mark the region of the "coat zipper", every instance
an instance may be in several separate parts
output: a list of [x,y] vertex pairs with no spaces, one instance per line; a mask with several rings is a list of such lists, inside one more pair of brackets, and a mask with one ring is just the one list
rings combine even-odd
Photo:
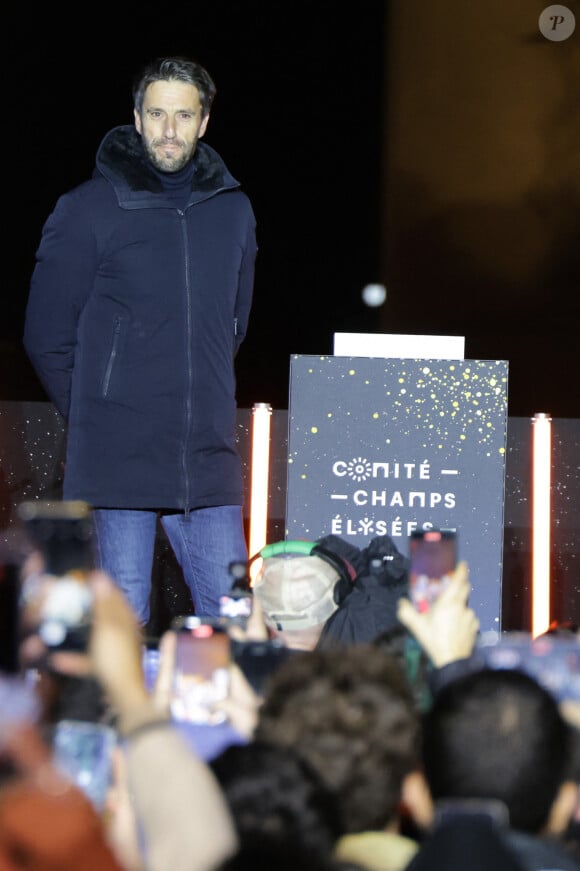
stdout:
[[187,387],[185,401],[185,436],[182,451],[182,470],[185,490],[184,507],[185,514],[189,514],[190,485],[187,464],[187,450],[190,434],[192,418],[192,405],[191,400],[193,376],[193,369],[191,348],[192,332],[192,323],[190,285],[190,264],[188,252],[187,223],[185,219],[185,211],[179,209],[184,247],[185,287],[186,321],[186,341]]
[[107,397],[113,368],[117,355],[121,324],[121,317],[117,315],[114,321],[112,344],[103,383],[103,396]]

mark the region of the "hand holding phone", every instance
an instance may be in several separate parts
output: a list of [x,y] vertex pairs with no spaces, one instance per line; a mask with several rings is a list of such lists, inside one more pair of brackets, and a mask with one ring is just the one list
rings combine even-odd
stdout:
[[410,533],[409,542],[410,572],[409,583],[410,597],[418,611],[425,612],[429,609],[445,587],[457,564],[457,536],[454,530],[416,530]]
[[63,719],[56,724],[53,740],[53,758],[58,769],[82,790],[91,801],[99,813],[103,813],[109,788],[112,781],[113,765],[113,754],[117,739],[115,729],[99,722]]
[[239,561],[230,563],[229,572],[233,580],[231,588],[228,593],[220,596],[219,604],[221,617],[229,623],[239,625],[246,629],[248,618],[252,615],[253,605],[253,594],[249,572],[249,563]]
[[405,626],[417,641],[435,668],[441,668],[450,663],[470,656],[477,639],[480,627],[476,612],[468,604],[471,588],[469,578],[469,568],[466,561],[459,561],[454,571],[444,583],[441,588],[440,594],[430,607],[421,610],[413,602],[410,596],[400,597],[397,604],[397,616],[400,623]]
[[94,567],[92,511],[87,503],[80,501],[37,501],[23,501],[18,508],[18,513],[32,546],[39,552],[42,562],[41,577],[36,579],[34,584],[25,583],[24,592],[25,607],[24,622],[36,624],[38,633],[47,647],[63,650],[85,651],[87,646],[91,619],[92,598],[87,575]]
[[225,628],[215,622],[206,622],[199,618],[193,616],[175,619],[173,626],[177,633],[175,661],[170,707],[172,717],[178,721],[210,725],[215,725],[226,721],[226,716],[223,712],[214,710],[215,703],[226,698],[228,693],[230,677],[230,640]]

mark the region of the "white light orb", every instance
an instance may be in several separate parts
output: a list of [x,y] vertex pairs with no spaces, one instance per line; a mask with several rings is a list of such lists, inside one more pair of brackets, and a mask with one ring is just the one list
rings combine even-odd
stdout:
[[387,294],[386,286],[376,283],[370,283],[365,286],[362,291],[362,299],[367,306],[373,307],[377,307],[381,305],[385,302]]

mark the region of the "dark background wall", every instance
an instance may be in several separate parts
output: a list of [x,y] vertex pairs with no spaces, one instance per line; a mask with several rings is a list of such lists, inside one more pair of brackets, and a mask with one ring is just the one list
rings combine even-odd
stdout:
[[548,3],[538,0],[487,0],[468,4],[460,0],[397,0],[389,4],[389,37],[386,59],[385,173],[383,187],[384,216],[381,253],[390,291],[383,320],[401,332],[448,332],[466,335],[466,357],[510,360],[509,408],[513,416],[540,411],[563,417],[578,417],[580,404],[573,380],[579,363],[578,347],[580,264],[580,4],[572,0],[565,5],[576,17],[576,31],[567,39],[556,42],[543,37],[537,20]]

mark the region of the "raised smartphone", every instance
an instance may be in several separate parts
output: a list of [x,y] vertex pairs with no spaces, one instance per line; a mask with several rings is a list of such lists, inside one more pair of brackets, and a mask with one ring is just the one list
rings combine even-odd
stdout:
[[111,727],[97,722],[68,719],[63,719],[56,723],[53,739],[53,759],[59,770],[81,789],[91,801],[99,813],[103,812],[112,778],[113,764],[113,754],[117,741],[116,731]]
[[224,713],[214,708],[215,703],[226,698],[229,689],[230,673],[230,639],[224,626],[192,616],[175,618],[171,626],[177,633],[176,653],[170,705],[172,717],[177,721],[209,725],[223,723],[227,719]]
[[457,533],[453,530],[432,530],[413,530],[409,537],[409,554],[410,562],[409,591],[411,599],[418,610],[422,612],[427,611],[438,597],[455,569],[457,561]]
[[249,562],[232,562],[229,566],[229,571],[232,578],[232,586],[228,593],[221,596],[219,602],[220,616],[229,623],[234,623],[245,627],[248,619],[251,615],[253,606],[253,595],[249,573]]
[[32,621],[44,643],[51,648],[84,651],[87,646],[91,621],[92,599],[87,577],[94,564],[92,509],[87,503],[75,500],[55,501],[23,501],[18,507],[18,513],[31,543],[41,556],[43,565],[43,581],[38,585],[34,596],[30,596],[30,586],[25,586],[26,612],[25,619],[28,624]]

